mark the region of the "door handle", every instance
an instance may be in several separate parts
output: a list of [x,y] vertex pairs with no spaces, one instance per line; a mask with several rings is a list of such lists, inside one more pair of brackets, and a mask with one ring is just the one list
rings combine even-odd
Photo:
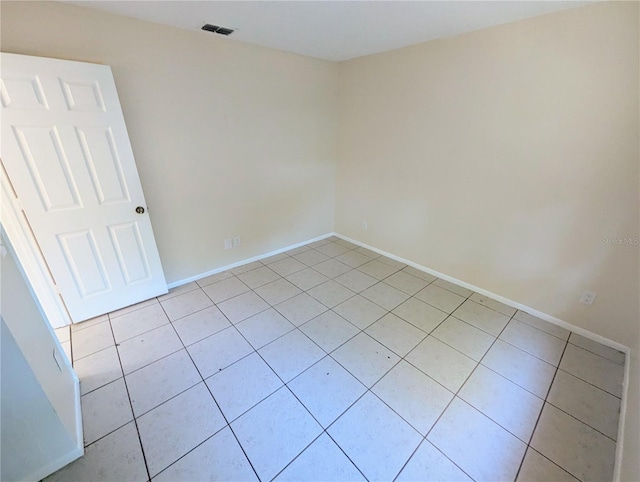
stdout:
[[139,214],[143,214],[145,211],[144,207],[140,206],[139,206],[134,210]]

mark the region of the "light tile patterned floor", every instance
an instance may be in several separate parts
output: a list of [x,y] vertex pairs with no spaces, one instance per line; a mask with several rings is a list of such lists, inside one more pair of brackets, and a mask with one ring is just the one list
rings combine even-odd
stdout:
[[625,355],[486,297],[333,237],[176,288],[167,295],[58,331],[80,377],[86,456],[51,476],[49,480],[162,480],[166,481],[223,480],[386,480],[597,481],[612,480]]

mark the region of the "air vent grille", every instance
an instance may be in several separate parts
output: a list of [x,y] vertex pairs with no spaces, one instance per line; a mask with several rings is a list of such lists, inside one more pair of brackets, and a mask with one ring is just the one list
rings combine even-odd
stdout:
[[210,24],[205,24],[202,28],[202,30],[208,31],[214,33],[227,36],[234,32],[234,29],[227,28],[214,25]]

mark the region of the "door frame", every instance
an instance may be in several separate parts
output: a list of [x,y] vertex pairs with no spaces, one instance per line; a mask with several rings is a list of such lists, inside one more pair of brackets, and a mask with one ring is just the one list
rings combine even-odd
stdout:
[[71,318],[66,308],[62,296],[55,283],[45,259],[34,236],[21,204],[14,190],[4,166],[0,160],[0,221],[22,267],[38,299],[40,306],[53,328],[60,328],[72,324]]

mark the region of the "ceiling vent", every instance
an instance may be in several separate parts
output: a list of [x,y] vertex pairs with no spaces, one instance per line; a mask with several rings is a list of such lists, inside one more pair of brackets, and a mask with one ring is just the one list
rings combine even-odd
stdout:
[[222,35],[227,36],[234,32],[234,29],[231,29],[214,25],[210,24],[205,24],[202,28],[202,30]]

